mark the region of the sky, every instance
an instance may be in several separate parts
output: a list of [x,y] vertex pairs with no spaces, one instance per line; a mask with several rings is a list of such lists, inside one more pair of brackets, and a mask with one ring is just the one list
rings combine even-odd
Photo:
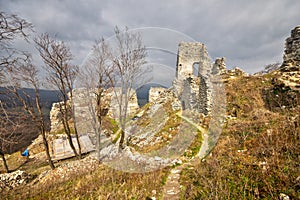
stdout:
[[[176,65],[176,56],[178,42],[182,40],[197,41],[205,44],[212,60],[219,57],[226,57],[227,68],[238,67],[249,73],[257,72],[263,69],[265,65],[276,62],[282,62],[285,40],[295,26],[300,25],[300,0],[294,0],[194,0],[166,0],[162,1],[156,0],[81,0],[77,1],[73,0],[10,0],[0,0],[0,10],[9,14],[16,14],[30,22],[35,26],[35,35],[47,32],[52,35],[56,35],[57,39],[65,41],[70,47],[76,64],[81,65],[88,54],[95,40],[103,37],[107,40],[113,36],[115,25],[122,29],[126,26],[130,29],[143,32],[142,36],[145,36],[146,45],[154,46],[155,51],[149,54],[160,55],[150,62],[157,63],[156,67],[166,66],[163,73],[168,75],[168,71]],[[37,59],[37,53],[32,46],[20,43],[19,46],[33,52]]]

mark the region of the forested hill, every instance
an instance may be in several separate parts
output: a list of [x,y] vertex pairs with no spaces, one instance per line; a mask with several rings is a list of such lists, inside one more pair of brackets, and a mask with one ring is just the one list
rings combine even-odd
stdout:
[[[39,92],[42,106],[47,109],[51,109],[53,101],[54,102],[58,102],[59,100],[58,96],[57,98],[57,92],[59,91],[53,90],[48,90],[43,89],[39,90]],[[25,96],[23,95],[29,96],[30,101],[34,101],[35,96],[35,92],[34,89],[28,88],[21,88],[23,89],[19,89],[18,92],[21,96]],[[6,89],[7,88],[0,87],[0,100],[6,102],[12,102],[12,101],[9,97],[4,94]],[[20,104],[20,102],[16,101],[17,104]]]

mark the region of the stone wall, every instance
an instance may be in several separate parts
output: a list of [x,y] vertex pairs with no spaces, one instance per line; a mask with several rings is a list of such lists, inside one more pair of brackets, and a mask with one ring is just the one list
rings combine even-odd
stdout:
[[286,39],[285,49],[283,59],[284,60],[280,68],[280,72],[278,72],[280,75],[279,80],[286,86],[290,87],[291,89],[300,91],[300,26],[296,26],[291,32],[291,36],[290,37]]
[[[88,91],[83,88],[78,88],[73,90],[73,97],[76,123],[79,134],[88,134],[93,140],[94,128],[95,128],[94,123],[96,121],[94,113],[96,112],[95,107],[96,109],[96,101],[95,90]],[[108,115],[114,118],[118,118],[118,105],[117,97],[120,93],[120,89],[116,88],[116,94],[112,88],[104,91],[104,97],[102,101],[101,107],[108,110]],[[55,131],[62,128],[61,116],[59,107],[59,103],[54,103],[50,112],[51,127],[51,131]],[[131,90],[131,98],[128,104],[128,108],[127,113],[129,117],[135,113],[139,108],[137,100],[137,96],[135,90]],[[71,109],[69,110],[70,114],[71,114]]]
[[162,101],[164,99],[165,93],[167,90],[166,88],[158,87],[151,87],[149,91],[149,103],[159,103],[159,101]]
[[216,75],[214,74],[222,74],[226,73],[226,68],[225,59],[223,56],[222,58],[218,58],[216,59],[214,65],[213,63],[212,74]]
[[285,48],[283,59],[284,60],[282,65],[283,67],[292,66],[297,66],[299,70],[300,64],[300,26],[296,26],[291,32],[291,36],[290,37],[286,39]]
[[[119,115],[119,107],[121,92],[121,88],[115,88],[113,92],[111,89],[111,100],[109,112],[109,115],[113,118],[117,119]],[[130,116],[136,113],[139,108],[138,102],[137,99],[136,91],[132,89],[131,91],[130,89],[129,95],[131,96],[129,101],[128,104],[127,116]],[[125,103],[124,101],[123,103]]]
[[[53,103],[50,112],[51,131],[54,132],[52,131],[56,131],[61,128],[62,128],[62,115],[60,111],[60,107],[63,107],[63,102],[56,102],[58,103]],[[71,109],[69,105],[67,105],[69,114],[71,114]]]
[[[178,55],[177,59],[176,78],[173,82],[173,86],[174,92],[182,103],[182,107],[184,110],[187,109],[196,110],[204,114],[208,114],[210,109],[211,91],[212,84],[210,82],[210,78],[213,66],[210,58],[204,44],[197,42],[180,42],[178,49]],[[225,59],[223,58],[216,61],[215,68],[218,73],[225,68]],[[197,66],[197,69],[194,67]]]
[[203,65],[207,65],[206,54],[207,54],[205,45],[204,44],[197,42],[181,42],[178,47],[177,65],[176,72],[176,78],[180,80],[182,80],[195,74],[195,70],[196,72],[200,69],[194,69],[194,64],[198,64],[200,65],[195,65],[202,69]]

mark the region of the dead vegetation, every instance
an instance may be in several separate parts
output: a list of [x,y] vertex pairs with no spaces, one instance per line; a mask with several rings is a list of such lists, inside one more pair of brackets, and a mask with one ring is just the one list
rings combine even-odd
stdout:
[[[168,172],[168,169],[163,169],[147,173],[127,173],[115,170],[103,164],[99,164],[96,162],[88,162],[84,159],[79,161],[74,159],[73,161],[67,161],[59,163],[56,169],[50,171],[51,175],[45,180],[42,179],[40,182],[34,183],[21,187],[9,192],[3,192],[0,197],[6,197],[3,199],[78,199],[76,198],[85,199],[144,199],[155,196],[157,198],[162,192],[163,183]],[[75,165],[71,162],[83,162],[74,166]]]
[[[193,162],[191,166],[181,172],[180,182],[182,186],[181,199],[278,199],[282,193],[293,199],[300,199],[300,168],[299,164],[300,156],[300,108],[299,103],[286,105],[282,104],[276,104],[275,98],[271,108],[267,106],[263,91],[267,88],[269,92],[273,92],[272,88],[276,88],[271,76],[267,75],[259,77],[239,77],[226,82],[227,102],[227,112],[229,116],[219,140],[212,152],[205,160]],[[50,181],[46,181],[42,184],[32,184],[1,194],[8,199],[74,199],[78,198],[87,199],[144,199],[152,197],[161,198],[163,190],[170,168],[161,169],[153,172],[140,174],[120,172],[102,164],[91,164],[88,170],[77,169],[63,178],[56,176]],[[28,161],[20,160],[20,155],[14,155],[7,159],[10,165],[21,165],[20,169],[23,169],[37,177],[43,172],[50,169],[45,163],[34,159]],[[197,151],[195,142],[190,145],[191,155],[185,155],[192,158]],[[72,161],[68,160],[56,164],[59,169],[66,169],[66,165]],[[294,99],[293,103],[299,102],[299,99]],[[107,120],[108,125],[114,124]],[[280,98],[285,96],[279,94]],[[297,92],[291,95],[298,95]]]
[[[254,77],[240,78],[228,81],[226,85],[228,107],[227,112],[231,115],[231,119],[227,121],[216,147],[206,159],[197,163],[192,170],[187,169],[182,172],[181,178],[181,182],[183,186],[182,194],[182,198],[187,199],[279,199],[280,194],[285,194],[294,199],[300,198],[300,170],[299,166],[300,154],[300,108],[299,104],[292,104],[294,107],[281,105],[280,107],[276,106],[276,112],[269,111],[270,107],[266,106],[266,100],[262,94],[262,90],[266,88],[274,88],[271,77],[265,76],[263,77]],[[276,101],[268,105],[273,105],[271,111],[275,109]],[[293,99],[294,103],[299,101],[299,99]],[[282,99],[283,95],[278,94]],[[282,102],[290,102],[291,100]]]

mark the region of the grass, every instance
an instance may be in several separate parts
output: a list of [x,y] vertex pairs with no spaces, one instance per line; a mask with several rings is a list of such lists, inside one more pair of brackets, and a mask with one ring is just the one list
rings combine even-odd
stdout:
[[[138,145],[134,145],[130,144],[132,146],[138,151],[143,153],[147,153],[155,151],[161,148],[162,147],[174,137],[178,132],[178,127],[180,126],[181,118],[176,115],[176,111],[172,110],[171,103],[167,102],[163,104],[161,109],[157,110],[154,114],[151,119],[149,117],[145,111],[143,117],[137,120],[137,125],[138,125],[143,128],[147,131],[152,132],[157,129],[158,126],[162,123],[165,118],[167,118],[166,122],[165,122],[164,126],[155,133],[153,138],[161,138],[159,139],[154,142],[144,146],[140,147]],[[144,109],[149,110],[149,106]]]
[[32,185],[21,188],[9,193],[4,194],[5,198],[3,199],[144,199],[155,196],[153,193],[160,194],[163,188],[163,181],[167,175],[168,170],[164,169],[148,173],[134,174],[136,173],[126,173],[114,170],[104,165],[97,165],[95,170],[79,171],[74,172],[66,179],[63,178],[47,182],[42,185]]
[[[233,116],[225,124],[217,144],[210,154],[202,161],[194,159],[191,167],[182,170],[180,180],[182,190],[180,195],[182,199],[278,199],[281,192],[287,195],[292,199],[300,199],[300,167],[299,163],[300,157],[300,108],[299,93],[283,88],[274,80],[275,76],[269,74],[261,77],[237,77],[226,82],[227,108],[227,114]],[[160,169],[156,171],[147,173],[126,173],[112,169],[102,164],[97,164],[89,169],[72,171],[65,177],[54,177],[53,181],[49,181],[42,184],[29,185],[1,194],[1,199],[129,199],[144,199],[152,197],[161,198],[164,185],[170,172],[170,168]],[[17,152],[8,158],[9,166],[19,167],[30,173],[37,175],[49,168],[44,161],[35,160],[25,163]],[[170,103],[164,107],[169,116],[166,126],[160,131],[157,137],[175,131],[173,136],[178,135],[175,128],[179,122],[183,126],[189,126],[183,121],[171,110]],[[198,131],[196,136],[184,156],[191,158],[195,156],[199,150],[202,139],[202,134]],[[111,126],[112,133],[116,134],[118,127],[115,121],[107,119],[104,126]],[[139,125],[147,127],[148,118]],[[55,165],[60,165],[71,160],[67,160]],[[145,151],[152,150],[151,147],[146,147]],[[161,144],[168,142],[167,138]],[[277,94],[280,98],[275,98]]]
[[202,141],[203,143],[202,133],[198,130],[196,135],[193,141],[183,155],[188,158],[190,158],[190,159],[195,157],[198,153],[201,147]]
[[237,116],[237,118],[228,120],[217,144],[210,155],[203,161],[198,161],[193,165],[194,169],[186,169],[182,171],[181,177],[182,191],[181,196],[185,199],[279,199],[280,193],[284,193],[292,199],[300,199],[300,184],[299,180],[300,170],[299,164],[300,156],[300,106],[299,104],[291,108],[280,109],[275,112],[265,105],[266,100],[262,93],[262,89],[275,87],[271,81],[271,77],[253,77],[243,78],[241,77],[236,79],[228,81],[226,85],[227,97],[228,105],[227,109],[228,114]]

